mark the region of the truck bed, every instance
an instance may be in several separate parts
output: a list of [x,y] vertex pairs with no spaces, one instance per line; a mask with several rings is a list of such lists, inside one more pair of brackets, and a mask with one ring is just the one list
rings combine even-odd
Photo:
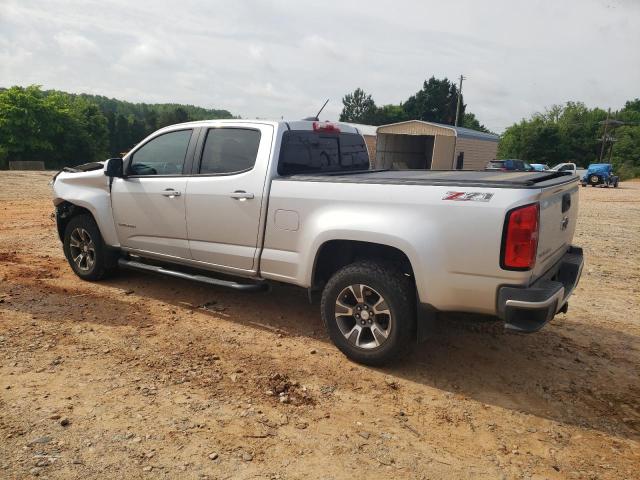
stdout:
[[285,177],[277,180],[313,182],[350,183],[424,185],[499,188],[530,189],[546,188],[577,181],[577,176],[568,173],[551,171],[539,172],[524,172],[520,171],[508,172],[499,171],[443,170],[371,170],[373,171],[346,173],[329,173],[305,175],[301,174]]

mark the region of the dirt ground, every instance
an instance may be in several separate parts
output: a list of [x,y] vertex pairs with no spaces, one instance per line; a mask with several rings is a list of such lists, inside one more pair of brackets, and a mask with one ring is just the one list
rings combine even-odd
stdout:
[[321,324],[318,305],[309,305],[304,291],[281,286],[268,293],[238,293],[184,281],[128,272],[96,285],[78,280],[65,262],[51,215],[49,173],[0,172],[0,478],[211,478],[219,479],[450,478],[615,479],[640,477],[640,182],[626,182],[619,189],[580,188],[580,218],[575,243],[585,248],[586,267],[567,314],[561,314],[541,332],[529,336],[477,333],[458,325],[443,328],[398,365],[383,369],[367,368],[350,362],[330,344]]

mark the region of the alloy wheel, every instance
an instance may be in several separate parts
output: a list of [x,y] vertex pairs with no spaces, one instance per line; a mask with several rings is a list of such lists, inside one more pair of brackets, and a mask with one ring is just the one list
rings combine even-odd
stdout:
[[73,230],[70,236],[69,249],[73,261],[80,270],[84,272],[90,271],[94,266],[96,258],[96,251],[94,242],[89,233],[83,228],[78,227]]
[[339,294],[335,303],[335,319],[342,335],[354,346],[364,349],[371,349],[379,347],[387,341],[393,325],[393,319],[388,305],[382,295],[370,286],[362,284],[352,284],[343,289]]

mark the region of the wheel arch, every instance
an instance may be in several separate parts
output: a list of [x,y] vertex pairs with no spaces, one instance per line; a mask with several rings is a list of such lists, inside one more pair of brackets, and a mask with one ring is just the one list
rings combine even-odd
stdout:
[[[63,240],[64,230],[69,220],[77,215],[86,214],[90,214],[96,223],[106,245],[117,248],[120,247],[111,213],[110,204],[108,209],[101,204],[97,207],[90,202],[84,201],[81,199],[70,199],[56,198],[54,201],[58,234],[60,239]],[[105,212],[101,216],[100,212]]]
[[71,219],[80,215],[87,214],[91,216],[95,222],[96,218],[95,215],[87,208],[75,204],[67,201],[62,201],[56,205],[56,210],[55,212],[58,236],[61,241],[64,241],[64,233],[67,225]]
[[356,240],[333,239],[326,241],[320,245],[316,252],[311,273],[311,289],[321,288],[336,271],[349,264],[362,260],[391,262],[403,273],[411,278],[415,284],[414,270],[411,261],[405,252],[399,248],[386,244]]

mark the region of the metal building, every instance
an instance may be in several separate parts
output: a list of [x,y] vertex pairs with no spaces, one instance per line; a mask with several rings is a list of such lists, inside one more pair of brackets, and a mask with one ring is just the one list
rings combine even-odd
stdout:
[[374,168],[451,170],[452,169],[480,170],[484,169],[487,163],[496,158],[499,136],[466,128],[417,120],[407,121],[378,127]]

